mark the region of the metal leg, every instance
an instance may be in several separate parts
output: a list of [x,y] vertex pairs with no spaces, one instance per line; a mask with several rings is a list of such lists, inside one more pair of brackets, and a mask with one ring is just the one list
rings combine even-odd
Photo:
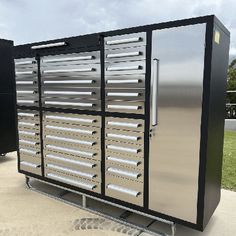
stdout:
[[87,208],[87,204],[86,200],[87,200],[85,195],[82,195],[82,206],[85,208]]
[[176,232],[176,224],[174,222],[171,226],[171,232],[172,232],[171,236],[175,236]]
[[32,187],[30,183],[30,177],[26,176],[25,175],[25,180],[26,186],[30,189],[32,189]]

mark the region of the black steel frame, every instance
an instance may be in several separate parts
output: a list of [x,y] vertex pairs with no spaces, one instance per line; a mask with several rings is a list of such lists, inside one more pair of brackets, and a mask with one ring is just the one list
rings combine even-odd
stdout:
[[[104,129],[101,130],[101,144],[102,162],[101,166],[102,172],[102,189],[101,194],[96,193],[50,179],[44,176],[44,170],[41,177],[37,175],[21,170],[19,165],[20,161],[19,150],[18,153],[18,171],[25,175],[67,188],[112,202],[142,212],[184,225],[197,230],[203,231],[205,226],[204,219],[205,190],[207,155],[208,134],[209,112],[210,91],[211,81],[211,70],[212,54],[213,34],[214,28],[216,24],[225,34],[229,36],[229,32],[213,14],[208,16],[198,17],[189,19],[173,21],[162,23],[123,29],[75,37],[47,41],[30,44],[15,46],[15,58],[33,57],[40,58],[40,56],[74,52],[100,50],[101,56],[101,111],[86,111],[70,109],[50,108],[44,108],[40,106],[39,108],[22,106],[17,106],[17,108],[29,110],[31,109],[40,111],[41,120],[43,111],[53,111],[78,114],[101,115],[103,128],[105,123],[105,117],[109,116],[116,117],[123,117],[137,119],[143,119],[145,122],[145,127],[144,162],[145,166],[144,175],[144,207],[139,206],[106,196],[105,195],[105,158]],[[196,224],[189,222],[167,215],[153,211],[148,209],[148,194],[149,186],[148,182],[149,150],[149,135],[150,113],[149,106],[151,67],[151,53],[152,31],[155,30],[183,26],[198,24],[202,24],[206,23],[205,47],[204,70],[203,96],[201,126],[200,157],[198,189],[197,220]],[[104,89],[105,85],[104,74],[104,52],[103,47],[104,37],[125,34],[136,33],[145,31],[147,35],[146,60],[146,76],[145,111],[145,115],[116,113],[110,112],[105,112],[105,94]],[[29,48],[32,46],[43,44],[60,42],[65,41],[69,43],[65,48],[45,49],[34,51]],[[41,123],[41,149],[43,152],[43,145],[42,122]],[[41,102],[41,82],[39,77],[39,94]],[[44,169],[43,162],[43,154],[42,157],[42,169]]]

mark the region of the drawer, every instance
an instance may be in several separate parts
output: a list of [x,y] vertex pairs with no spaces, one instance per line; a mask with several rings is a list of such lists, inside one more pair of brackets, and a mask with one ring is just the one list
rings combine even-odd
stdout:
[[106,146],[106,150],[113,152],[124,154],[131,155],[139,157],[143,157],[143,145],[136,145],[128,143],[122,142],[118,142],[110,140],[106,140],[105,142]]
[[44,112],[43,118],[44,122],[54,122],[62,124],[66,124],[84,126],[97,127],[101,127],[101,117],[99,116],[88,115],[74,114],[68,113],[50,112]]
[[105,63],[105,75],[107,76],[112,75],[116,75],[127,74],[125,75],[132,74],[144,74],[146,71],[146,61],[127,61],[125,62],[109,63]]
[[110,62],[110,63],[122,61],[130,61],[141,60],[145,60],[146,58],[146,46],[140,46],[142,47],[125,48],[121,48],[110,50],[105,50],[105,62]]
[[98,51],[93,51],[91,52],[74,53],[70,54],[63,54],[52,56],[47,56],[43,57],[41,61],[41,65],[44,69],[44,67],[61,66],[63,65],[66,66],[70,65],[87,64],[100,63],[100,52]]
[[20,145],[19,148],[20,156],[22,155],[26,155],[40,158],[41,154],[40,152],[40,148],[34,147],[27,145]]
[[34,164],[38,165],[36,166],[41,165],[41,157],[37,157],[29,155],[21,154],[20,157],[20,161],[24,161],[29,162],[33,164]]
[[39,123],[29,120],[18,120],[18,129],[20,130],[33,131],[39,133],[40,131],[40,127]]
[[51,88],[45,87],[43,87],[42,94],[43,97],[46,98],[59,98],[70,99],[74,99],[78,98],[87,100],[96,99],[100,99],[100,89],[94,87],[88,88],[79,88],[81,87],[76,88],[76,86],[72,87],[64,86],[66,87],[58,87],[54,86],[56,87],[49,87]]
[[20,168],[23,172],[24,171],[38,175],[42,175],[41,170],[41,165],[26,161],[20,161]]
[[44,160],[48,162],[51,162],[59,164],[65,166],[78,169],[78,170],[83,169],[87,171],[92,172],[99,174],[100,174],[101,170],[101,162],[98,160],[80,157],[74,155],[68,154],[63,154],[56,152],[51,152],[47,150],[45,150],[44,155]]
[[28,110],[24,110],[18,109],[17,112],[18,117],[18,121],[28,121],[38,123],[40,122],[39,116],[39,112],[38,111]]
[[116,164],[114,164],[110,162],[106,162],[106,173],[119,177],[126,178],[124,179],[132,180],[140,182],[144,183],[143,182],[143,171],[139,169],[130,168],[126,166],[120,166]]
[[116,154],[118,153],[107,151],[106,154],[106,164],[112,166],[119,166],[127,168],[139,170],[143,171],[144,169],[144,159],[136,156],[119,155]]
[[144,120],[138,119],[122,118],[110,117],[106,117],[105,120],[105,124],[106,128],[118,129],[123,130],[128,130],[139,131],[144,132]]
[[16,59],[14,60],[15,64],[15,67],[16,71],[21,71],[29,69],[36,70],[37,68],[37,60],[36,62],[35,58],[22,58],[20,59]]
[[45,176],[50,179],[56,180],[56,181],[68,184],[74,186],[91,191],[99,193],[101,193],[101,184],[99,183],[83,179],[70,174],[66,174],[66,173],[53,170],[46,168],[45,169]]
[[143,45],[146,45],[146,33],[144,32],[139,32],[141,33],[136,33],[120,35],[116,36],[105,37],[105,43],[104,41],[105,47],[105,49],[125,48],[128,47],[135,47]]
[[108,129],[107,127],[105,134],[106,141],[107,140],[111,140],[130,143],[137,145],[144,145],[144,134],[141,132],[128,131],[113,129]]
[[106,186],[105,191],[105,195],[122,201],[131,203],[136,205],[143,206],[143,184],[139,182],[122,178],[114,176],[111,175],[106,172],[105,183]]
[[145,74],[131,74],[127,75],[106,75],[105,78],[105,84],[106,88],[141,88],[145,88]]
[[57,152],[63,154],[67,153],[70,154],[80,157],[89,158],[99,160],[101,160],[100,151],[101,150],[84,149],[86,148],[79,147],[75,147],[71,145],[61,145],[60,143],[52,142],[48,142],[47,139],[44,143],[44,149],[48,151],[49,153],[50,151]]
[[40,141],[31,140],[25,139],[20,138],[19,141],[19,148],[27,149],[30,148],[28,149],[33,150],[39,152],[40,152]]
[[[19,86],[21,87],[17,87],[16,91],[17,95],[17,101],[18,105],[22,105],[22,103],[27,103],[28,101],[28,105],[33,104],[33,105],[38,104],[39,101],[38,88],[32,87],[33,86],[25,87]],[[26,100],[26,102],[23,101]],[[30,102],[31,101],[33,102]]]
[[145,101],[145,89],[140,89],[134,88],[126,89],[128,88],[120,89],[110,88],[105,90],[105,94],[106,100],[115,100],[120,101],[118,100],[125,101]]
[[101,182],[101,178],[100,173],[97,173],[93,171],[85,169],[86,168],[81,169],[75,167],[77,166],[71,166],[69,167],[62,164],[53,162],[46,159],[45,162],[45,168],[49,169],[47,170],[56,171],[62,173],[64,173],[68,175],[72,175],[76,177],[91,181],[96,182]]
[[128,101],[130,102],[124,101],[106,101],[105,108],[107,112],[116,112],[125,113],[140,114],[144,114],[144,100],[143,102],[141,101],[138,102],[134,101]]
[[101,104],[100,100],[92,100],[78,99],[74,99],[58,98],[44,98],[46,97],[42,98],[42,106],[44,107],[48,107],[52,108],[52,107],[68,109],[68,108],[72,109],[87,110],[101,110]]

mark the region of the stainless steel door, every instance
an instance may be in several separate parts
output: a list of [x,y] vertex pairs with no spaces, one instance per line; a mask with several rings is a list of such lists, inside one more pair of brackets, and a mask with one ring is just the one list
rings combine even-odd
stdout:
[[196,223],[197,215],[198,180],[201,118],[203,83],[204,49],[206,24],[199,24],[195,25],[162,30],[157,30],[153,32],[152,58],[159,61],[159,69],[157,68],[158,64],[154,62],[154,66],[152,72],[154,76],[158,76],[158,81],[153,81],[152,85],[158,84],[158,91],[154,92],[151,97],[152,115],[151,121],[155,120],[155,113],[157,116],[157,125],[149,128],[151,129],[149,167],[149,209],[184,220],[189,222]]

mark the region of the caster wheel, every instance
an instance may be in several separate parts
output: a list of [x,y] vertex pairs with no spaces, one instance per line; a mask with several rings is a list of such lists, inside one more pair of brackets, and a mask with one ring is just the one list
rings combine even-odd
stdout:
[[1,157],[5,157],[6,155],[6,153],[1,153],[0,155]]

